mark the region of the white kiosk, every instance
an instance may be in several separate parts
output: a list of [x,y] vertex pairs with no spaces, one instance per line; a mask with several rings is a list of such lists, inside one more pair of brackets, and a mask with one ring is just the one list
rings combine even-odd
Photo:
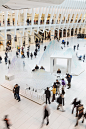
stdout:
[[67,72],[71,74],[71,69],[72,59],[72,55],[64,55],[60,53],[57,52],[57,55],[55,52],[52,56],[51,54],[50,61],[50,72],[53,73],[53,67],[55,63],[55,59],[59,58],[60,59],[67,59]]

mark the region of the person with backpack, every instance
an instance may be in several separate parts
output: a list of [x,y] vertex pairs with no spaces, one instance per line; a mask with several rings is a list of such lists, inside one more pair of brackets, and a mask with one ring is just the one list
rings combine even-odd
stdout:
[[51,91],[50,93],[48,86],[46,91],[45,89],[46,99],[46,105],[47,103],[47,98],[50,105],[50,103]]
[[82,123],[84,122],[84,107],[82,103],[81,105],[81,101],[79,101],[79,105],[77,107],[77,120],[75,126],[75,128],[78,124],[78,119],[79,121],[82,117],[83,118]]
[[61,109],[59,107],[63,108],[62,109],[62,112],[64,112],[63,106],[62,103],[62,94],[60,94],[60,95],[57,99],[58,107],[57,105],[57,110]]

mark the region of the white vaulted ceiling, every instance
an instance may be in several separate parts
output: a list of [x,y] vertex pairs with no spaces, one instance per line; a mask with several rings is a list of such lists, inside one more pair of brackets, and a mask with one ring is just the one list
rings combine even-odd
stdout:
[[[62,3],[64,0],[0,0],[0,6],[2,4],[3,5],[9,6],[7,7],[10,9],[16,9],[14,10],[18,9],[19,11],[19,9],[30,8],[43,7],[50,6],[54,5],[54,6]],[[1,7],[0,8],[0,10],[3,10],[5,8]]]

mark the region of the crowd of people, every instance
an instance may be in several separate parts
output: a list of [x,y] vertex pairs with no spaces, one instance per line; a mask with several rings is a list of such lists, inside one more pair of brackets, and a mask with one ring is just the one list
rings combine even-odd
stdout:
[[[66,82],[64,78],[60,79],[62,80],[57,79],[56,82],[53,83],[52,90],[50,90],[50,87],[47,87],[46,91],[45,89],[46,101],[45,103],[47,104],[44,106],[44,115],[42,123],[42,126],[40,127],[43,127],[44,121],[46,118],[47,120],[46,126],[47,125],[49,124],[49,116],[50,114],[47,103],[52,104],[50,103],[55,101],[57,102],[57,106],[56,108],[58,111],[61,107],[63,113],[65,110],[64,111],[65,101],[65,89],[67,85],[68,85],[67,89],[71,88],[71,83],[72,75],[68,74],[67,73],[65,78],[67,79],[68,84],[66,84]],[[76,114],[77,120],[75,126],[79,125],[78,124],[79,119],[83,118],[82,119],[82,123],[84,122],[84,118],[86,118],[86,113],[84,111],[84,107],[80,100],[78,102],[77,99],[76,97],[72,103],[73,106],[72,113],[73,114],[75,107],[76,109]],[[38,53],[40,50],[40,44],[38,43],[36,43],[35,49],[34,53],[30,52],[30,46],[27,47],[27,53],[26,51],[27,57],[27,58],[31,57],[31,61],[33,59],[33,55],[36,59]],[[20,89],[20,87],[17,83],[13,88],[14,99],[18,100],[19,103],[21,101],[19,93]],[[17,59],[20,54],[21,56],[21,58],[25,58],[25,52],[24,50],[25,46],[25,42],[21,48],[19,47],[21,46],[17,46],[17,50],[16,53]],[[5,56],[4,61],[5,59],[5,64],[9,63],[8,67],[9,69],[9,64],[10,66],[11,62],[8,56],[9,49],[6,48]],[[4,120],[8,129],[10,129],[10,125],[11,125],[8,118],[8,114],[7,116],[6,114]],[[39,69],[39,67],[37,64],[34,69],[31,71],[36,71],[40,69],[46,70],[45,69],[42,65]],[[57,74],[61,74],[61,70],[59,68],[57,71]],[[66,42],[62,42],[63,45],[64,43],[64,48],[66,43]],[[2,59],[1,55],[0,58],[0,64],[2,60]],[[77,47],[77,51],[79,47],[79,43],[77,46]],[[44,46],[44,51],[46,50],[46,46]],[[67,47],[68,45],[69,47],[69,42],[67,42]],[[74,52],[76,47],[76,46],[74,46]],[[24,66],[25,65],[24,63],[26,62],[23,62]],[[84,54],[84,58],[85,60],[85,56]],[[51,98],[52,95],[52,100]]]

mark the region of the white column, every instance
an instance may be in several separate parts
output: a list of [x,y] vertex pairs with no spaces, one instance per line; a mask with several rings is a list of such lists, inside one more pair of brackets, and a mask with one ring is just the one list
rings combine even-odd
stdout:
[[51,40],[54,40],[54,30],[51,30]]
[[63,38],[63,28],[62,30],[62,40]]
[[21,37],[21,48],[22,46],[22,35]]
[[16,34],[16,30],[17,26],[18,14],[18,10],[16,10],[15,13],[15,36]]
[[3,26],[3,13],[1,13],[1,26]]
[[8,11],[6,11],[4,15],[5,18],[4,19],[5,24],[4,22],[5,25],[5,30],[7,27],[7,21],[8,15]]
[[59,28],[58,30],[58,41],[59,39]]
[[14,36],[12,36],[12,48],[15,48]]
[[71,27],[70,29],[70,38],[71,36]]
[[14,26],[13,25],[12,14],[12,13],[11,11],[10,21],[10,25]]
[[25,33],[25,45],[29,45],[29,40],[28,33]]
[[50,58],[50,72],[53,73],[53,58]]
[[69,72],[69,59],[67,59],[67,72]]
[[73,30],[73,37],[75,34],[75,27]]
[[66,43],[67,41],[67,28],[66,30]]
[[32,31],[31,38],[31,43],[35,43],[34,40],[34,31]]
[[81,28],[81,35],[83,32],[83,28]]

